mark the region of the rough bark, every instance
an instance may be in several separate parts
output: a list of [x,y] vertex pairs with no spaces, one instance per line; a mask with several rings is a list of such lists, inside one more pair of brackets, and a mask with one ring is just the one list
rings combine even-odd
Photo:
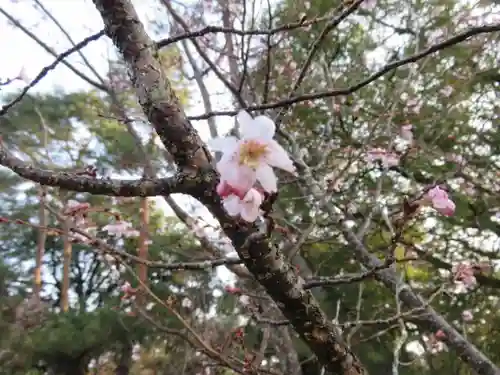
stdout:
[[[216,173],[213,178],[197,179],[204,189],[193,194],[198,199],[207,206],[219,221],[248,269],[265,288],[302,338],[331,372],[344,375],[358,375],[366,373],[361,363],[345,344],[339,333],[328,319],[311,293],[302,287],[303,280],[299,278],[278,249],[269,245],[267,240],[248,241],[249,236],[256,233],[256,228],[252,228],[240,226],[226,214],[221,205],[220,199],[215,195]],[[126,0],[93,0],[104,21],[106,32],[120,51],[130,70],[131,79],[144,112],[181,170],[188,168],[213,172],[212,158],[203,142],[186,117],[172,88],[158,60],[155,43],[149,38],[130,1]]]
[[151,180],[145,179],[132,181],[120,180],[115,180],[107,178],[96,178],[76,175],[75,173],[65,172],[56,172],[37,168],[26,163],[12,155],[0,143],[0,164],[10,169],[17,174],[22,177],[46,186],[58,187],[66,190],[80,192],[87,192],[91,194],[130,197],[134,197],[138,196],[143,197],[150,196],[167,195],[180,192],[190,194],[198,192],[200,187],[198,179],[211,178],[204,175],[198,176],[195,170],[185,169],[185,173],[179,173],[175,176],[170,178],[163,178]]

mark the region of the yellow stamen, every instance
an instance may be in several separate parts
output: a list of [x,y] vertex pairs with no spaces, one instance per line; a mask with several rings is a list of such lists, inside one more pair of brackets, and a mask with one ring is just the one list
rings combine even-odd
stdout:
[[240,165],[244,165],[248,166],[252,168],[256,168],[260,163],[262,157],[268,152],[267,145],[258,142],[254,140],[251,140],[244,142],[240,149],[239,161]]

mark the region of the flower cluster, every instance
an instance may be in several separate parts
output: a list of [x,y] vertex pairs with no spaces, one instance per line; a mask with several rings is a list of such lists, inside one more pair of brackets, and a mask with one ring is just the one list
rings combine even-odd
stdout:
[[231,136],[212,139],[209,144],[213,150],[222,152],[222,156],[216,167],[221,177],[217,192],[223,200],[224,207],[229,215],[235,217],[239,216],[247,222],[254,222],[261,213],[261,205],[264,199],[264,192],[271,193],[277,192],[277,178],[272,167],[281,169],[295,175],[296,171],[292,160],[284,149],[274,138],[276,127],[274,122],[266,116],[259,116],[252,118],[247,112],[242,110],[237,114],[237,120],[240,126],[241,139]]

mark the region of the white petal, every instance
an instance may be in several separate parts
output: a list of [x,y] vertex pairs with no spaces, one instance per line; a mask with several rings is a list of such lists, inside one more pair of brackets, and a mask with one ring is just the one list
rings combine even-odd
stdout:
[[262,163],[256,170],[256,176],[261,185],[264,190],[270,193],[277,191],[277,179],[275,174],[272,168],[268,164]]
[[276,127],[274,121],[270,118],[266,116],[257,116],[254,120],[254,125],[253,125],[259,133],[259,138],[265,139],[266,140],[270,140],[274,137],[276,129]]
[[223,205],[227,213],[231,216],[236,216],[240,214],[242,207],[241,202],[239,198],[233,195],[232,195],[223,200]]
[[254,138],[255,134],[255,130],[254,121],[250,114],[247,112],[243,110],[242,110],[238,112],[237,116],[237,120],[240,126],[240,132],[241,136],[243,139]]
[[270,140],[268,143],[269,151],[266,156],[266,160],[268,164],[274,167],[282,169],[292,174],[296,175],[296,169],[291,158],[284,148],[277,142],[274,140]]
[[225,153],[233,152],[236,147],[238,142],[238,138],[231,136],[227,136],[229,137],[221,137],[213,138],[209,140],[207,142],[210,148],[216,151],[221,151]]
[[240,214],[242,219],[248,222],[252,222],[256,221],[256,220],[260,214],[260,207],[253,204],[245,204]]
[[216,165],[216,168],[219,173],[225,178],[222,179],[226,179],[225,176],[231,174],[237,165],[233,157],[233,155],[226,153],[224,154],[223,154],[220,160]]
[[262,194],[256,189],[252,187],[246,194],[243,199],[244,203],[248,204],[252,203],[259,207],[262,204],[263,198]]

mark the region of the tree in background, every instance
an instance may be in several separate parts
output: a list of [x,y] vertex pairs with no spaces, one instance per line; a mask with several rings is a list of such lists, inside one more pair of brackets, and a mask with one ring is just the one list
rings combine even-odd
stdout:
[[[498,374],[498,352],[498,254],[497,183],[498,52],[495,46],[500,31],[498,6],[489,3],[357,1],[351,2],[301,2],[203,1],[180,5],[168,0],[156,1],[157,19],[150,25],[142,24],[130,0],[92,1],[106,28],[77,43],[44,3],[34,0],[34,7],[73,47],[60,55],[4,7],[0,13],[54,57],[54,63],[28,84],[23,92],[6,95],[1,109],[2,143],[0,163],[12,171],[2,179],[0,297],[3,305],[0,360],[7,373],[192,374],[266,373],[301,374],[409,374],[442,372],[448,374]],[[279,159],[264,159],[289,171],[276,171],[280,187],[275,192],[272,175],[260,173],[256,189],[245,182],[253,173],[241,165],[264,167],[255,157],[274,145],[258,127],[270,124],[260,114],[274,120],[277,140],[287,152]],[[62,63],[90,85],[89,91],[33,95],[29,89]],[[83,53],[85,46],[107,34],[120,54],[109,60],[105,76]],[[258,136],[232,150],[205,144],[194,126],[214,139],[227,132],[239,137]],[[231,272],[235,284],[221,279],[214,270],[220,266]],[[205,113],[187,116],[197,94]],[[236,149],[240,160],[226,168],[222,162]],[[253,114],[254,120],[239,113],[237,122],[223,122],[241,109]],[[77,53],[85,69],[66,58]],[[176,216],[165,218],[165,208]]]

